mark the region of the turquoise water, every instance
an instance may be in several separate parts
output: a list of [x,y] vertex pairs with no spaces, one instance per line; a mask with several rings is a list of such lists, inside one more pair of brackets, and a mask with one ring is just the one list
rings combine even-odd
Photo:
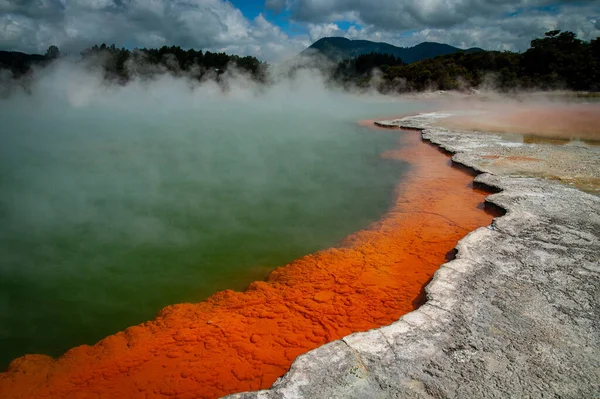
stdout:
[[151,319],[165,305],[187,301],[199,301],[225,288],[240,290],[256,279],[263,279],[273,269],[303,255],[335,245],[343,237],[376,221],[389,207],[395,186],[409,167],[403,163],[380,158],[380,153],[397,146],[398,133],[369,130],[355,124],[361,118],[404,114],[422,108],[423,104],[359,98],[321,91],[313,95],[275,92],[261,96],[229,96],[189,92],[176,85],[145,90],[132,88],[98,93],[83,100],[69,98],[70,93],[46,87],[44,95],[20,96],[1,100],[0,199],[0,366],[5,367],[11,359],[27,353],[43,353],[55,356],[76,345],[93,343],[128,326]]

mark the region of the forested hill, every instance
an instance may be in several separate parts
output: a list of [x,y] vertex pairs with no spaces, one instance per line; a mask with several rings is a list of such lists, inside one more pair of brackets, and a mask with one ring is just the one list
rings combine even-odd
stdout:
[[129,50],[124,48],[118,49],[114,45],[108,46],[103,44],[99,46],[94,46],[82,52],[83,59],[96,57],[101,61],[104,68],[106,78],[127,81],[133,73],[140,75],[150,75],[167,71],[175,75],[183,74],[200,79],[206,75],[218,76],[231,67],[248,74],[258,80],[263,80],[268,65],[251,56],[242,56],[191,49],[185,50],[178,46],[164,46],[158,49],[148,48]]
[[[484,87],[508,91],[523,89],[551,90],[564,89],[583,91],[600,91],[600,37],[590,41],[580,40],[573,32],[555,30],[546,33],[544,37],[532,41],[529,49],[522,53],[490,51],[459,51],[434,57],[425,44],[411,48],[419,50],[420,57],[433,57],[411,63],[401,56],[387,53],[390,45],[375,42],[381,52],[374,51],[345,59],[333,65],[329,62],[321,62],[317,67],[336,84],[352,88],[376,88],[382,92],[395,93],[430,90],[467,90]],[[106,79],[116,83],[125,83],[134,76],[150,77],[165,72],[200,79],[206,76],[217,78],[229,68],[233,67],[261,82],[268,84],[267,64],[249,56],[245,57],[190,49],[186,50],[176,46],[153,49],[121,49],[103,44],[89,48],[81,53],[81,58],[86,64],[100,67]],[[0,51],[0,69],[10,69],[14,78],[29,74],[33,65],[45,66],[61,56],[57,47],[52,45],[44,55]],[[290,67],[290,74],[303,66]],[[380,71],[374,75],[373,69]],[[1,74],[3,80],[7,74]],[[371,43],[367,41],[353,41]]]
[[[393,57],[369,54],[339,62],[332,75],[333,80],[346,85],[371,87],[374,83],[381,92],[399,92],[433,90],[463,90],[486,86],[504,91],[520,89],[538,89],[545,90],[564,89],[584,91],[600,91],[600,37],[588,42],[578,39],[573,32],[555,30],[546,33],[544,37],[531,41],[530,48],[523,53],[488,51],[470,53],[460,52],[423,60],[408,65]],[[375,84],[372,78],[372,71],[375,67],[382,72]]]
[[[177,75],[185,74],[199,79],[206,75],[217,76],[225,72],[228,68],[233,67],[259,80],[264,78],[268,65],[254,57],[233,55],[190,49],[185,50],[178,46],[155,48],[132,49],[118,48],[113,45],[100,44],[86,49],[80,54],[81,60],[90,62],[88,64],[102,67],[105,79],[121,82],[127,82],[134,74],[138,76],[147,76],[167,72]],[[0,69],[7,69],[12,71],[12,76],[18,78],[29,73],[33,65],[44,66],[61,56],[59,49],[55,46],[51,46],[45,55],[0,51]]]
[[401,59],[406,63],[411,63],[430,58],[465,51],[466,53],[484,51],[479,48],[474,48],[463,50],[446,44],[431,42],[425,42],[412,47],[397,47],[387,43],[374,42],[365,40],[351,40],[340,37],[327,37],[319,40],[302,52],[301,55],[309,55],[317,53],[324,55],[331,60],[337,62],[362,55],[372,53],[387,54]]

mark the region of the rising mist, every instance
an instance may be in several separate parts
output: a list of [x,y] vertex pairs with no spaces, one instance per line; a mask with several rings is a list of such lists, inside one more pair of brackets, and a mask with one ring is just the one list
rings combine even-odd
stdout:
[[243,289],[250,281],[263,278],[274,268],[303,255],[334,245],[348,234],[368,226],[387,210],[395,188],[408,167],[404,163],[381,158],[380,154],[396,146],[396,133],[368,131],[355,123],[362,118],[400,115],[426,108],[427,102],[395,99],[371,93],[358,95],[327,87],[322,77],[312,70],[274,71],[269,85],[259,84],[232,69],[218,78],[198,81],[188,77],[161,73],[153,79],[133,79],[125,85],[107,82],[101,71],[83,63],[60,60],[39,71],[22,87],[9,87],[0,101],[1,138],[0,157],[0,275],[0,332],[3,342],[1,363],[29,352],[57,355],[76,344],[89,343],[150,318],[162,307],[176,302],[200,300],[223,288]]

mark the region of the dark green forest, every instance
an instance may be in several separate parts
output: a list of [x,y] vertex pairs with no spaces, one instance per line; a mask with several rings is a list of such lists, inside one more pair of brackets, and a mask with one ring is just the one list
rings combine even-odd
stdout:
[[[353,88],[370,88],[374,86],[380,91],[386,93],[396,93],[430,90],[468,90],[486,87],[503,91],[530,89],[551,90],[562,89],[600,92],[600,37],[588,42],[578,39],[574,32],[556,30],[547,32],[543,37],[531,41],[530,48],[523,53],[491,51],[460,51],[408,64],[393,54],[370,53],[344,60],[332,66],[329,62],[316,65],[329,77],[332,84]],[[124,84],[134,76],[152,77],[165,72],[201,79],[207,76],[217,78],[232,67],[267,85],[269,81],[267,76],[268,64],[250,56],[244,57],[191,49],[186,50],[176,46],[148,49],[144,48],[131,50],[103,44],[86,49],[81,53],[82,61],[93,67],[100,67],[108,81]],[[32,65],[45,66],[61,56],[59,49],[52,45],[44,55],[0,51],[0,68],[11,70],[14,78],[31,75]],[[378,69],[377,80],[372,79],[374,69]]]
[[214,53],[206,51],[190,49],[185,50],[178,46],[164,46],[158,49],[146,49],[146,48],[130,50],[123,48],[117,48],[113,45],[109,46],[104,45],[94,46],[85,50],[81,53],[83,59],[97,58],[104,70],[105,78],[114,79],[125,82],[130,79],[132,71],[139,75],[153,75],[167,71],[175,75],[184,74],[201,79],[207,74],[217,76],[225,72],[229,67],[233,66],[238,70],[248,74],[258,80],[264,80],[268,65],[254,57],[248,56],[229,55],[225,53]]
[[399,58],[389,54],[369,53],[350,59],[345,60],[337,64],[333,74],[334,79],[344,79],[348,78],[352,79],[368,77],[372,70],[376,68],[382,72],[387,73],[390,67],[402,66],[406,64]]
[[366,86],[370,84],[371,70],[363,68],[365,64],[380,69],[383,74],[383,80],[378,80],[377,87],[382,92],[405,92],[429,90],[466,90],[485,86],[504,91],[524,89],[539,89],[544,90],[565,89],[587,91],[600,91],[600,37],[588,42],[578,39],[573,32],[555,30],[546,33],[544,37],[533,40],[529,49],[522,53],[492,51],[470,52],[460,52],[423,60],[410,64],[403,63],[393,57],[385,58],[371,54],[340,62],[331,76],[335,81],[347,85]]
[[[117,48],[114,44],[109,46],[103,43],[86,49],[81,52],[81,61],[92,67],[100,67],[103,71],[105,79],[121,83],[125,83],[130,80],[133,74],[143,77],[150,77],[166,72],[176,75],[185,75],[201,79],[206,75],[217,77],[233,66],[239,71],[250,75],[256,80],[264,80],[268,65],[254,57],[233,55],[191,49],[185,50],[178,46],[164,47],[156,49],[133,49]],[[60,57],[60,50],[55,46],[51,46],[45,55],[29,54],[14,52],[0,51],[0,69],[9,69],[15,79],[31,74],[33,66],[44,67],[54,60]]]

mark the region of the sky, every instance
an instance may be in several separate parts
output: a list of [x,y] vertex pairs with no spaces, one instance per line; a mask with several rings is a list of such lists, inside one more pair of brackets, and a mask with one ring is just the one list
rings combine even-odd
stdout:
[[277,63],[295,55],[321,37],[339,36],[385,42],[404,47],[427,41],[442,42],[462,48],[477,47],[493,50],[524,51],[531,40],[552,29],[571,30],[587,41],[600,35],[600,0],[575,1],[569,0],[354,0],[0,0],[0,50],[6,50],[43,53],[51,45],[57,45],[63,53],[76,53],[94,44],[106,43],[128,48],[178,45],[182,47],[255,56],[262,60]]

